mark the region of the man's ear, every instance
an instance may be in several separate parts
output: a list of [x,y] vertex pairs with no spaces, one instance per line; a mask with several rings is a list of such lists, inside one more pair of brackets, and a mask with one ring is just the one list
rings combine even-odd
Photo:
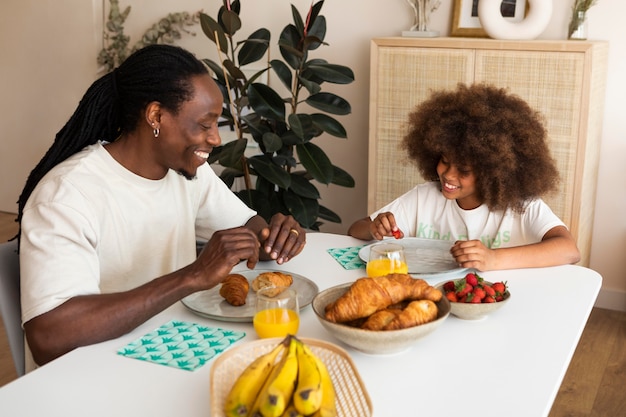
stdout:
[[159,102],[154,101],[149,103],[146,107],[145,113],[145,117],[147,122],[151,128],[160,128],[161,118],[161,106]]

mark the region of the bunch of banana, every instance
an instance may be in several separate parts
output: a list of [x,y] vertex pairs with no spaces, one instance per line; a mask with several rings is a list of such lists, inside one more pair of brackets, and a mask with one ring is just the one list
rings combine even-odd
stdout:
[[[307,346],[294,336],[289,335],[272,351],[256,359],[242,372],[226,398],[225,411],[227,417],[302,417],[306,416],[325,417],[336,417],[335,392],[332,380],[326,366]],[[277,360],[280,351],[283,355]]]

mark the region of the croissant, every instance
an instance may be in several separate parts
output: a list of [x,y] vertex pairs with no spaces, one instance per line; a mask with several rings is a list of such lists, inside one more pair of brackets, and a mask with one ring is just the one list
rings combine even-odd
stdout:
[[230,274],[225,279],[220,287],[219,294],[230,304],[234,306],[240,306],[246,304],[246,299],[249,289],[249,282],[242,274]]
[[[286,274],[278,271],[272,271],[270,272],[265,272],[258,275],[252,282],[252,288],[255,292],[263,288],[270,287],[287,287],[291,286],[293,282],[293,278],[290,274]],[[268,296],[273,297],[279,294],[282,291],[278,289],[275,291],[266,293]]]
[[438,313],[438,309],[436,305],[433,301],[424,299],[425,300],[419,300],[413,301],[384,327],[383,330],[392,330],[403,329],[427,323],[436,319]]
[[374,313],[368,317],[361,327],[362,329],[373,330],[381,330],[401,313],[402,311],[401,309],[393,308],[387,308]]
[[341,323],[369,316],[377,311],[384,309],[403,300],[411,300],[426,299],[436,302],[440,300],[442,296],[441,291],[431,286],[424,279],[414,278],[407,274],[389,274],[389,275],[372,278],[358,278],[345,293],[335,301],[327,305],[325,311],[325,316],[329,321]]

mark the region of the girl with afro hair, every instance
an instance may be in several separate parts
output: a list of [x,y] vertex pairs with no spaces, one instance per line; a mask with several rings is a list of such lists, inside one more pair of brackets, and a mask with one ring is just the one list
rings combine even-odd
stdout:
[[454,91],[436,91],[409,115],[409,128],[402,145],[426,182],[417,186],[367,217],[354,222],[347,231],[351,236],[365,240],[408,236],[452,241],[451,253],[460,267],[486,270],[551,266],[579,262],[580,256],[576,243],[568,229],[540,197],[556,189],[560,177],[546,142],[547,134],[541,115],[520,98],[502,89],[485,84],[459,85]]

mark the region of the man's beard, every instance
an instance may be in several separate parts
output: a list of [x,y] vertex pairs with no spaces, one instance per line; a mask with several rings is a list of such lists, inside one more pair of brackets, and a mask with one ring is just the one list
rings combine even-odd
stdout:
[[188,180],[192,181],[197,179],[197,175],[193,175],[183,170],[180,170],[175,172],[184,177]]

